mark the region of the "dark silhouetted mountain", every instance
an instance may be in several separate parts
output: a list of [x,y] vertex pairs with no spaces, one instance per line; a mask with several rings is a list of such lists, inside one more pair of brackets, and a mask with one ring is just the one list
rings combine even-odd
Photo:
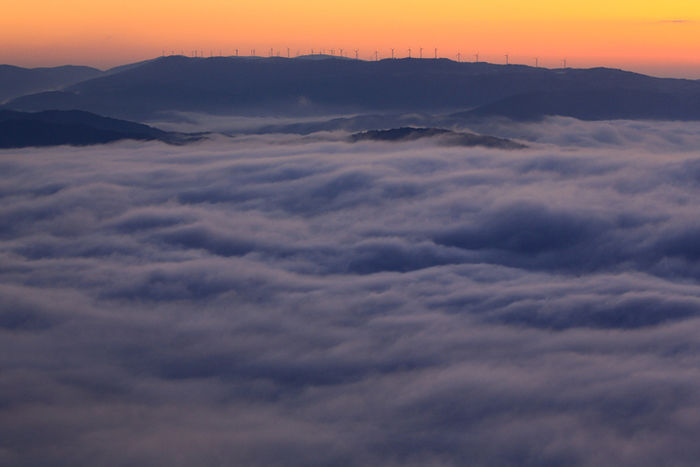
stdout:
[[46,111],[35,113],[29,113],[5,110],[0,110],[0,148],[11,148],[62,145],[87,145],[107,143],[125,139],[146,140],[158,140],[169,143],[176,144],[184,143],[199,137],[195,135],[188,135],[166,132],[143,124],[104,117],[82,111]]
[[700,120],[700,93],[677,93],[630,89],[598,89],[567,92],[559,91],[522,94],[510,97],[464,112],[455,113],[450,117],[477,120],[487,117],[505,117],[515,120],[536,120],[548,116],[568,116],[584,120],[627,119],[686,120]]
[[307,135],[312,133],[326,131],[341,131],[353,133],[381,128],[402,127],[408,126],[415,127],[440,126],[449,126],[462,121],[458,119],[452,119],[426,114],[412,113],[408,114],[363,114],[344,117],[309,119],[287,123],[264,124],[250,128],[245,132],[262,134],[273,133],[287,133]]
[[94,68],[79,66],[64,66],[52,68],[36,68],[30,69],[7,65],[0,65],[0,102],[27,94],[56,89],[83,81],[98,76],[104,72]]
[[16,110],[77,109],[138,120],[152,119],[168,112],[199,112],[236,115],[321,115],[378,112],[407,112],[440,113],[479,109],[477,113],[528,118],[553,112],[558,115],[589,115],[593,118],[643,118],[700,119],[700,108],[696,104],[700,95],[700,81],[655,78],[614,69],[560,69],[554,70],[517,65],[497,65],[485,63],[459,63],[445,59],[403,59],[372,61],[351,60],[332,57],[281,58],[239,57],[191,58],[179,56],[169,56],[111,70],[102,76],[67,87],[59,92],[47,92],[19,97],[6,106]]
[[477,146],[484,146],[493,148],[510,149],[519,149],[526,148],[526,146],[508,139],[500,138],[492,136],[461,132],[438,128],[424,128],[402,127],[393,129],[381,130],[372,130],[353,134],[349,137],[351,142],[368,141],[395,142],[401,142],[412,141],[425,138],[436,138],[440,144],[454,146],[464,146],[468,147]]
[[350,138],[353,142],[369,140],[378,141],[399,142],[417,140],[417,139],[454,134],[451,130],[436,128],[424,128],[402,127],[393,129],[379,130],[372,130],[353,134]]

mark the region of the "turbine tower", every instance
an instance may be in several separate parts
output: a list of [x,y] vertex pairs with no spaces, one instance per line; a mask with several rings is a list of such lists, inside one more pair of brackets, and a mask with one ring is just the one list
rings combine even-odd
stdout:
[[438,57],[438,50],[436,47],[434,50],[434,58],[437,59]]
[[410,60],[411,56],[411,48],[409,48],[408,51],[408,57]]
[[356,49],[354,50],[355,54],[355,59],[358,60],[359,58],[359,49]]
[[423,57],[423,50],[422,46],[419,50],[419,58],[422,59]]
[[391,51],[391,58],[394,59],[394,48],[392,48]]
[[505,54],[505,64],[508,65],[509,65],[509,54]]

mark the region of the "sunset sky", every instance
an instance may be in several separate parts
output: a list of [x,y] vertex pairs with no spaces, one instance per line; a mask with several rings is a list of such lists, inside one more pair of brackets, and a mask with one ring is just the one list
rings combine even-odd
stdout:
[[536,56],[543,66],[558,67],[566,57],[568,66],[581,67],[604,65],[625,68],[660,75],[700,78],[700,3],[696,0],[637,1],[631,0],[597,0],[562,2],[558,0],[492,0],[488,1],[436,0],[430,2],[410,0],[397,1],[343,0],[333,1],[244,0],[240,1],[202,0],[197,3],[179,0],[26,0],[5,5],[0,20],[0,62],[24,66],[50,66],[68,63],[90,65],[104,68],[161,55],[163,51],[190,54],[195,50],[216,54],[232,55],[237,47],[246,56],[254,47],[258,55],[268,55],[270,48],[286,56],[288,46],[292,54],[343,48],[346,56],[357,47],[361,58],[368,59],[378,48],[380,56],[387,57],[393,47],[397,56],[405,56],[411,47],[415,56],[423,46],[425,56],[431,56],[436,46],[440,56],[456,59],[459,52],[465,60],[472,60],[478,51],[482,60],[502,63],[508,53],[512,63],[533,64]]

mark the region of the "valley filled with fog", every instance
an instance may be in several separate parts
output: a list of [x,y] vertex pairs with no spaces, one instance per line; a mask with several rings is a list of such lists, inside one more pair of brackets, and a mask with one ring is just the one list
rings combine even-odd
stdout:
[[348,133],[338,128],[302,134],[273,134],[270,125],[295,124],[292,118],[281,121],[195,117],[163,128],[178,131],[268,129],[231,138],[218,134],[188,145],[128,141],[98,146],[0,150],[0,366],[0,465],[692,465],[700,455],[700,341],[700,124],[696,122],[586,121],[551,117],[536,123],[474,122],[472,130],[522,141],[527,149],[510,150],[440,146],[429,139],[406,143],[346,142]]

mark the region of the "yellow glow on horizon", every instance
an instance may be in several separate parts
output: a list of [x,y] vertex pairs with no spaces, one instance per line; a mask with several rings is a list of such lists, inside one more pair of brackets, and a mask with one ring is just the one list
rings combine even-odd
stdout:
[[108,66],[159,55],[162,49],[190,54],[193,50],[229,54],[237,47],[246,55],[253,47],[261,55],[271,47],[286,53],[286,47],[308,53],[311,48],[361,49],[363,58],[368,58],[378,48],[385,57],[393,46],[401,57],[409,48],[425,47],[426,55],[436,46],[442,56],[454,58],[459,51],[465,57],[478,52],[494,61],[506,53],[522,62],[535,56],[554,62],[565,56],[582,67],[615,60],[621,68],[635,63],[682,64],[696,67],[700,75],[700,3],[696,0],[637,1],[627,0],[596,0],[564,2],[558,0],[422,1],[410,0],[398,1],[340,0],[331,3],[327,1],[249,0],[238,1],[202,0],[196,4],[181,0],[99,0],[27,0],[6,5],[0,21],[0,63],[55,64],[68,61]]

